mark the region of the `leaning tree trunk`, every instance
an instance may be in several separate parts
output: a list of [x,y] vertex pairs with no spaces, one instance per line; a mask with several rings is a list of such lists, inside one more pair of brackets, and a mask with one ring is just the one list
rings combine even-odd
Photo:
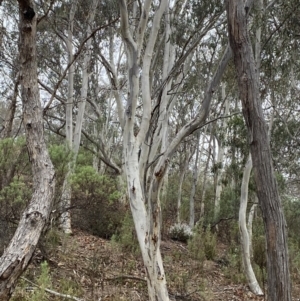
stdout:
[[253,161],[253,166],[258,198],[262,211],[266,236],[267,254],[267,270],[268,300],[273,301],[291,301],[291,289],[288,258],[288,251],[286,229],[286,224],[272,164],[272,159],[267,127],[263,114],[259,93],[258,77],[255,64],[252,47],[247,27],[247,13],[250,7],[244,7],[244,1],[240,0],[229,0],[227,5],[228,23],[228,29],[230,42],[234,56],[234,63],[236,68],[244,118],[248,129],[250,149]]
[[36,47],[36,15],[34,9],[34,1],[30,0],[19,0],[19,8],[20,22],[19,26],[20,34],[20,42],[19,46],[20,54],[20,78],[22,91],[21,91],[23,106],[23,122],[25,129],[28,152],[32,167],[34,192],[29,205],[23,213],[17,229],[9,245],[3,254],[0,260],[0,300],[3,301],[9,300],[13,292],[16,282],[29,263],[51,210],[55,186],[54,173],[54,169],[48,154],[44,139],[42,112],[40,103],[37,76]]

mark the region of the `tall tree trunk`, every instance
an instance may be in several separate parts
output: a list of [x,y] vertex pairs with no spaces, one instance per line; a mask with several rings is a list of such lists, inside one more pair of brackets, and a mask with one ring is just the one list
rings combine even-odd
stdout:
[[[81,138],[81,134],[83,123],[88,89],[89,67],[91,56],[91,44],[92,40],[88,39],[86,43],[86,51],[84,55],[82,67],[82,81],[80,101],[78,105],[78,112],[76,118],[76,123],[74,133],[73,132],[72,114],[73,106],[73,80],[74,74],[70,74],[74,71],[73,63],[70,68],[69,75],[69,99],[70,103],[67,104],[66,124],[69,132],[68,137],[66,134],[67,142],[73,153],[72,161],[69,165],[69,169],[64,181],[63,187],[62,202],[61,226],[65,234],[69,234],[72,233],[71,222],[71,217],[69,209],[71,205],[71,187],[69,181],[70,177],[74,171],[79,150]],[[69,37],[67,42],[69,53],[69,60],[73,59],[72,35],[73,27],[73,21],[76,9],[76,0],[72,5],[70,16],[70,21],[71,23],[69,31]],[[98,2],[97,0],[93,0],[89,12],[87,20],[87,25],[86,36],[91,35],[91,25],[94,20],[95,15]]]
[[[202,191],[201,198],[200,213],[200,217],[201,219],[204,215],[205,211],[205,202],[206,190],[207,186],[206,184],[207,180],[207,176],[209,165],[211,158],[212,147],[211,145],[213,137],[212,133],[210,136],[209,142],[207,159],[203,173]],[[200,152],[203,154],[203,151]],[[204,140],[203,143],[204,145]],[[203,147],[202,149],[203,150]]]
[[182,188],[184,180],[185,174],[188,168],[190,157],[190,152],[186,149],[186,145],[185,145],[183,153],[185,154],[183,161],[179,162],[181,163],[179,169],[180,169],[179,173],[180,173],[179,181],[178,185],[179,185],[178,189],[177,198],[177,222],[179,223],[181,222],[180,211],[181,213]]
[[189,225],[192,229],[194,227],[195,223],[195,197],[198,180],[199,169],[198,164],[199,158],[200,138],[200,132],[197,132],[197,137],[196,142],[197,144],[195,148],[196,155],[194,165],[193,171],[193,175],[191,191],[189,203]]
[[237,74],[240,93],[243,109],[243,113],[248,131],[250,148],[253,161],[254,175],[257,189],[257,193],[262,212],[266,236],[267,254],[267,266],[268,300],[273,301],[291,301],[291,287],[289,271],[288,250],[286,228],[286,224],[272,164],[272,159],[267,126],[264,118],[259,94],[258,75],[256,71],[256,67],[247,27],[247,13],[250,7],[244,7],[244,1],[240,0],[229,0],[227,4],[228,28],[230,43],[234,56],[234,62]]
[[[217,166],[216,187],[215,199],[214,214],[214,218],[216,221],[219,216],[220,212],[220,205],[222,189],[222,183],[221,181],[223,165],[224,147],[222,141],[218,139],[218,147]],[[223,117],[227,116],[229,112],[229,100],[226,96],[225,89],[225,85],[223,82],[222,89],[222,98],[223,102],[225,99],[225,109]],[[226,129],[227,124],[227,120],[225,117],[222,122],[221,129]],[[224,138],[225,140],[226,138],[226,133]]]
[[20,57],[20,79],[22,92],[23,112],[23,122],[25,129],[28,152],[32,166],[33,182],[34,191],[29,205],[23,213],[17,229],[9,245],[5,250],[0,260],[0,300],[5,301],[10,299],[17,281],[19,277],[28,265],[38,242],[39,238],[51,211],[55,185],[54,169],[50,159],[48,153],[44,139],[42,111],[40,102],[37,77],[36,42],[36,19],[34,1],[30,0],[19,0],[19,13],[20,19],[19,23],[20,37],[19,43]]
[[[68,64],[72,63],[71,64],[68,73],[68,97],[66,105],[66,124],[65,128],[66,134],[66,143],[69,151],[71,151],[73,146],[73,122],[74,86],[74,80],[75,66],[73,62],[74,58],[73,49],[73,34],[74,20],[77,4],[77,0],[74,0],[71,5],[69,17],[68,31],[68,35],[65,41],[67,47],[68,53]],[[71,221],[71,217],[70,213],[69,208],[71,204],[71,188],[69,180],[72,172],[72,162],[69,162],[68,171],[65,176],[62,191],[61,199],[59,204],[60,214],[60,226],[63,232],[67,234],[72,234]]]
[[246,276],[250,288],[253,293],[257,295],[263,295],[263,293],[256,278],[255,274],[252,267],[251,261],[250,242],[251,238],[247,229],[246,216],[248,200],[248,188],[252,166],[252,162],[250,154],[248,160],[244,169],[242,182],[241,189],[240,206],[239,215],[239,226],[241,238],[242,253],[242,257]]

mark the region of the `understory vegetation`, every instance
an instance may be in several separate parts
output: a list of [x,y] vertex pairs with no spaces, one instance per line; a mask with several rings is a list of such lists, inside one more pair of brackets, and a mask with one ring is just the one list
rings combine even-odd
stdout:
[[214,0],[162,0],[158,1],[94,0],[51,1],[28,0],[0,0],[0,301],[72,300],[79,301],[173,301],[177,300],[190,301],[242,300],[289,301],[300,294],[300,139],[300,66],[299,53],[300,11],[299,0],[218,1]]
[[[115,288],[114,293],[106,300],[135,300],[130,298],[120,299],[125,290],[136,289],[139,293],[146,294],[140,251],[131,214],[127,202],[121,199],[122,192],[115,176],[107,173],[100,174],[92,167],[92,156],[83,150],[79,155],[76,169],[70,180],[72,187],[72,221],[76,239],[59,231],[59,217],[54,210],[45,234],[41,239],[31,266],[19,282],[12,301],[53,300],[64,300],[63,294],[82,298],[87,294],[93,294],[86,300],[98,300],[112,284]],[[167,271],[168,284],[172,295],[187,296],[195,289],[198,293],[185,300],[214,300],[209,279],[211,273],[220,273],[220,285],[247,285],[241,257],[240,237],[237,218],[238,195],[235,190],[223,189],[220,216],[217,221],[209,214],[202,219],[198,219],[196,225],[192,230],[188,225],[188,201],[190,189],[189,174],[187,173],[182,192],[181,223],[176,223],[177,175],[170,176],[167,193],[162,201],[163,213],[162,250]],[[1,246],[5,246],[14,230],[20,215],[30,195],[30,174],[28,158],[20,150],[24,145],[24,141],[16,139],[1,142],[0,147],[0,164],[3,169],[16,165],[14,173],[8,185],[3,187],[0,195],[1,203],[6,205],[1,207],[1,229],[7,229],[1,235]],[[295,200],[283,198],[289,232],[290,263],[292,280],[295,284],[299,283],[300,258],[299,254],[300,240],[298,233],[300,218],[298,212],[300,208]],[[261,214],[258,209],[253,220],[252,247],[252,259],[255,272],[261,287],[266,288],[266,258],[264,233]],[[62,189],[62,180],[66,172],[65,168],[72,157],[63,146],[52,144],[50,148],[51,157],[55,165],[58,182],[57,192]],[[208,181],[206,196],[204,200],[207,212],[213,211],[213,193],[209,190],[214,185]],[[196,192],[196,213],[201,205],[202,192],[200,187]],[[90,247],[87,260],[78,260],[83,255],[81,248]],[[15,155],[3,158],[8,145]],[[193,288],[191,281],[198,274],[197,288]],[[110,250],[105,253],[96,237]],[[56,297],[45,288],[62,294]],[[114,270],[111,276],[107,270],[110,266]],[[90,242],[93,238],[97,241],[97,245]],[[74,273],[67,271],[72,267]],[[1,184],[5,180],[2,175]],[[207,265],[213,265],[209,270]],[[114,266],[116,260],[118,265]]]

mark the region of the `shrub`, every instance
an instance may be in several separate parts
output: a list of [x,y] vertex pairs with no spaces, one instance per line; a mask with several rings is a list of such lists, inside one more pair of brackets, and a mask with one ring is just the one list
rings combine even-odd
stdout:
[[206,230],[205,231],[200,223],[195,229],[193,234],[191,238],[189,239],[188,243],[188,247],[191,254],[193,258],[202,261],[205,259],[209,260],[213,260],[215,258],[216,254],[216,247],[217,243],[216,239],[216,235],[211,232],[210,227],[206,228]]
[[139,251],[139,246],[138,241],[136,235],[133,219],[130,213],[126,213],[124,218],[122,222],[122,225],[120,231],[112,236],[112,240],[120,245],[123,251],[126,251],[134,253],[138,253]]
[[122,220],[125,210],[124,206],[119,202],[120,194],[117,188],[117,184],[114,178],[97,173],[92,166],[77,166],[75,174],[71,177],[72,193],[72,204],[76,208],[73,212],[73,226],[89,232],[100,237],[108,239],[122,227]]
[[171,239],[183,242],[187,242],[190,237],[191,237],[193,233],[191,227],[188,225],[184,223],[177,223],[172,226],[171,226],[169,231],[169,235]]

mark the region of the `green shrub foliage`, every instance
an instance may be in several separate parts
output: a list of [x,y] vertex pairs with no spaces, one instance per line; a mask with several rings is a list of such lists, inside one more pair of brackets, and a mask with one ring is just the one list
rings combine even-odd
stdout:
[[213,260],[216,256],[216,247],[217,245],[216,234],[212,233],[212,232],[209,226],[205,230],[200,222],[195,228],[193,232],[194,232],[192,236],[189,240],[188,242],[188,246],[190,253],[193,258],[198,260],[202,262],[205,259],[209,260]]
[[79,165],[70,180],[72,187],[72,205],[74,206],[73,215],[73,226],[90,232],[95,235],[105,238],[110,238],[121,227],[121,223],[124,215],[124,206],[119,202],[120,194],[117,188],[117,184],[115,179],[105,175],[101,175],[91,166]]

